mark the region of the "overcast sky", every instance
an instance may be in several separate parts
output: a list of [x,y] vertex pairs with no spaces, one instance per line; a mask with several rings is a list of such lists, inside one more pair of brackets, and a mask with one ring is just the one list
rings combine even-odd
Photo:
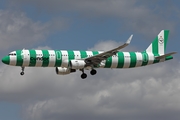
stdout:
[[[60,76],[55,74],[55,68],[26,68],[24,77],[19,75],[21,68],[19,67],[8,66],[0,63],[0,120],[92,120],[160,120],[180,120],[180,56],[176,54],[173,60],[158,64],[139,68],[129,69],[97,69],[98,74],[94,76],[89,75],[89,71],[85,71],[88,75],[87,79],[83,80],[80,78],[81,72],[77,72],[66,76]],[[134,34],[133,40],[129,46],[121,51],[142,51],[146,49],[152,41],[162,29],[166,29],[170,30],[169,40],[167,47],[167,52],[179,52],[180,38],[179,30],[180,26],[180,2],[177,0],[153,0],[149,1],[145,0],[12,0],[0,0],[0,58],[6,55],[11,51],[25,48],[30,49],[34,48],[45,49],[95,50],[108,50],[122,44],[128,39],[131,34]]]

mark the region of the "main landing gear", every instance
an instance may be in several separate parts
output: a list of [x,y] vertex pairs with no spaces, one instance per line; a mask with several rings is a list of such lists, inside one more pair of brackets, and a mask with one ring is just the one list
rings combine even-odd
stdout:
[[82,73],[81,76],[82,80],[83,79],[87,78],[87,74],[86,73]]
[[90,72],[91,75],[94,75],[98,72],[94,69],[92,69]]
[[24,71],[25,67],[21,67],[22,71],[21,73],[20,71],[20,75],[24,75]]
[[[83,79],[87,78],[87,74],[85,72],[84,74],[84,69],[79,70],[82,71],[81,78]],[[92,69],[90,72],[91,75],[94,75],[98,72],[94,69]]]

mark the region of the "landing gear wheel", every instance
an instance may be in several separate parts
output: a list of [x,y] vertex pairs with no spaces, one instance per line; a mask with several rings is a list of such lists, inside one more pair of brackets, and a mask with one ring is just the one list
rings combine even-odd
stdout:
[[21,72],[20,75],[24,75],[24,72]]
[[81,76],[82,80],[83,79],[87,78],[87,74],[83,73]]
[[25,67],[21,67],[22,71],[21,73],[20,71],[20,75],[24,75],[24,71]]
[[98,72],[94,69],[92,69],[90,72],[91,75],[94,75]]

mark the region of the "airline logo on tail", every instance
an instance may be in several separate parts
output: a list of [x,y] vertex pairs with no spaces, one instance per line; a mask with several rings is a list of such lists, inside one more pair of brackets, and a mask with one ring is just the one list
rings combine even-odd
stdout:
[[141,52],[120,52],[119,50],[129,45],[132,39],[133,35],[131,35],[127,41],[122,45],[118,47],[108,51],[81,51],[59,50],[25,50],[27,49],[12,51],[14,52],[9,53],[9,55],[2,58],[2,62],[8,65],[16,66],[20,66],[22,69],[21,75],[24,75],[24,71],[25,67],[55,67],[56,74],[63,75],[69,74],[75,72],[78,70],[82,71],[81,78],[84,79],[87,77],[85,70],[90,70],[90,74],[93,75],[97,74],[96,68],[131,68],[144,66],[153,64],[166,61],[174,58],[170,55],[172,55],[176,53],[177,52],[173,52],[166,54],[166,48],[169,32],[169,30],[162,30],[154,40],[145,51]]
[[163,44],[164,42],[164,40],[162,36],[160,36],[159,41],[160,44]]

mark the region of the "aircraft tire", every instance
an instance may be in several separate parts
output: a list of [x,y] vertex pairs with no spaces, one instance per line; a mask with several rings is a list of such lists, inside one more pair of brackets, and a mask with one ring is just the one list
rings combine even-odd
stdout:
[[20,75],[24,75],[24,72],[21,72]]
[[91,75],[94,75],[98,72],[94,69],[92,69],[90,72]]
[[87,78],[87,74],[85,73],[84,72],[81,76],[82,80],[83,79]]

